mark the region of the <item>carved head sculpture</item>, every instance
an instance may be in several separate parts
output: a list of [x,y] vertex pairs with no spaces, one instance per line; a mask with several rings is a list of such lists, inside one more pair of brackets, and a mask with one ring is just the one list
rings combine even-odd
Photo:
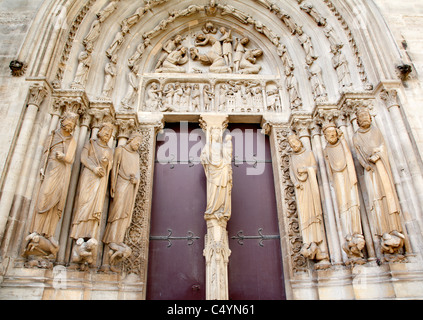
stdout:
[[222,136],[221,137],[221,132],[220,128],[216,127],[212,127],[210,131],[210,134],[211,142],[221,142]]
[[127,142],[127,144],[131,147],[133,151],[137,151],[139,148],[142,142],[142,135],[138,132],[132,132]]
[[100,140],[104,143],[107,144],[111,137],[114,129],[112,124],[108,122],[105,122],[101,124],[99,131],[97,135]]
[[300,152],[303,148],[303,145],[301,141],[296,134],[291,134],[293,135],[288,136],[288,142],[291,147],[295,153],[296,153]]
[[357,124],[358,124],[360,128],[366,129],[370,127],[372,121],[371,116],[368,109],[364,107],[358,107],[356,111]]
[[328,123],[322,126],[322,130],[327,141],[331,144],[336,144],[338,141],[339,136],[338,134],[338,130],[335,125],[336,124],[330,123]]
[[75,113],[71,112],[66,112],[61,119],[60,123],[63,130],[68,133],[72,133],[75,127],[79,116]]

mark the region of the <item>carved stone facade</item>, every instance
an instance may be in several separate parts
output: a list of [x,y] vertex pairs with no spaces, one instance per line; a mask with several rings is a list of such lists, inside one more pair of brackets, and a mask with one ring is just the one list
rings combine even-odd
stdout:
[[[369,5],[366,1],[292,1],[244,0],[230,2],[218,0],[190,1],[157,0],[128,2],[103,0],[77,1],[39,1],[26,38],[10,62],[10,69],[0,82],[6,88],[1,94],[8,105],[0,108],[10,122],[3,131],[8,140],[0,155],[2,165],[0,211],[0,298],[9,296],[41,299],[145,299],[147,290],[151,215],[157,134],[171,122],[194,122],[206,132],[208,139],[202,159],[208,183],[216,180],[204,206],[207,229],[204,251],[207,299],[228,299],[228,263],[232,257],[226,226],[230,224],[233,157],[230,139],[222,141],[228,123],[258,123],[270,141],[276,199],[285,292],[288,299],[340,299],[422,298],[423,220],[423,172],[420,112],[414,101],[423,102],[418,74],[404,43],[398,49],[381,14],[389,9]],[[207,174],[211,164],[226,172],[223,179]],[[72,290],[53,283],[63,271]],[[224,167],[210,160],[217,143]],[[6,90],[16,85],[16,93]]]

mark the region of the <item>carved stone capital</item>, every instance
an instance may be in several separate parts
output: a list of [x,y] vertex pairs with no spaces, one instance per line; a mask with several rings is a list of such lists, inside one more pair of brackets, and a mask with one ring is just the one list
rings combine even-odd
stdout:
[[87,96],[84,91],[74,90],[54,90],[52,97],[53,97],[52,102],[52,109],[50,113],[54,115],[59,115],[65,112],[72,112],[77,114],[82,115],[86,112],[89,107],[89,101]]
[[299,138],[306,137],[310,137],[310,133],[309,130],[310,126],[313,122],[313,120],[311,114],[299,113],[293,113],[291,117],[291,126],[292,130],[296,132],[296,133]]
[[319,106],[316,110],[314,114],[314,117],[315,123],[319,124],[322,128],[322,129],[328,126],[335,125],[337,119],[340,115],[341,114],[340,110],[339,110],[333,106]]
[[261,126],[262,128],[261,133],[264,134],[270,135],[271,133],[271,129],[274,128],[286,127],[287,125],[287,121],[280,116],[282,115],[273,114],[271,115],[264,115],[261,122]]
[[208,132],[213,128],[219,128],[222,130],[222,134],[227,127],[228,123],[228,115],[224,114],[218,114],[208,113],[206,114],[202,114],[200,115],[199,124],[201,128],[202,128],[204,132]]
[[388,111],[391,107],[395,107],[399,106],[398,98],[397,97],[398,93],[396,89],[382,89],[382,90],[380,93],[380,97],[383,102],[388,109]]
[[133,119],[118,119],[117,118],[116,123],[118,127],[118,132],[117,137],[118,139],[123,138],[129,139],[130,134],[135,126],[135,120]]
[[92,117],[92,122],[91,126],[94,128],[98,128],[103,122],[108,122],[113,123],[115,120],[115,113],[113,105],[114,104],[110,101],[92,101],[90,104],[90,109],[88,112]]
[[33,105],[39,108],[42,102],[46,96],[48,92],[46,88],[43,84],[35,84],[31,86],[30,85],[28,96],[28,105]]

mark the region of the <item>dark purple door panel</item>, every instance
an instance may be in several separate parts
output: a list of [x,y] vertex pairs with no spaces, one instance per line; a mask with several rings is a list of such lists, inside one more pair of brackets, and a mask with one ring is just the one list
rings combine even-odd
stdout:
[[[180,123],[167,125],[164,136],[159,137],[157,144],[157,156],[154,175],[147,289],[147,299],[155,299],[190,300],[205,299],[205,260],[203,256],[204,236],[207,230],[204,215],[206,204],[206,180],[203,168],[199,161],[200,151],[205,142],[198,124]],[[233,136],[234,151],[232,203],[232,216],[228,224],[229,243],[232,253],[229,260],[229,297],[234,300],[245,299],[285,299],[279,235],[269,140],[260,133],[260,127],[256,125],[240,125],[230,124],[228,129]]]

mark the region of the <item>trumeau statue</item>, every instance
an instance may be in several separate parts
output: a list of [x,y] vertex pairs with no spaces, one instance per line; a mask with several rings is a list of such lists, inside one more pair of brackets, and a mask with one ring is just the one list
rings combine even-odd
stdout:
[[320,199],[319,188],[316,175],[317,171],[317,164],[313,152],[305,149],[300,139],[295,135],[289,135],[288,141],[293,151],[290,157],[290,176],[295,188],[303,242],[301,253],[304,257],[318,261],[316,268],[321,269],[330,265],[324,238],[325,234],[324,231],[322,209]]
[[201,122],[204,130],[207,130],[207,142],[202,151],[201,155],[201,159],[205,172],[207,180],[207,205],[205,213],[205,219],[207,223],[207,234],[205,240],[205,248],[203,253],[206,260],[206,279],[207,285],[206,300],[226,300],[229,298],[228,293],[228,265],[230,252],[228,241],[228,235],[226,229],[227,223],[231,216],[232,166],[231,168],[232,154],[232,137],[227,134],[223,143],[222,138],[225,125],[224,117],[216,115],[207,118],[203,116]]
[[115,149],[111,179],[110,195],[112,199],[109,210],[108,220],[103,239],[103,242],[109,246],[109,254],[107,257],[113,268],[117,251],[121,251],[129,256],[131,250],[124,242],[125,233],[131,222],[132,214],[137,193],[140,182],[140,163],[138,151],[142,141],[142,136],[138,133],[133,133],[130,137],[125,146],[119,146]]
[[[359,162],[364,168],[364,176],[370,204],[371,220],[373,223],[376,232],[381,241],[381,247],[382,253],[397,255],[404,245],[404,237],[400,216],[401,212],[389,161],[386,144],[380,130],[372,124],[371,116],[367,108],[359,107],[356,113],[359,128],[354,135],[353,140]],[[387,259],[396,259],[398,257],[388,256]]]
[[330,123],[324,125],[322,129],[325,137],[328,142],[324,150],[325,158],[328,165],[329,175],[335,192],[342,232],[345,242],[342,247],[347,254],[350,263],[364,263],[362,250],[366,244],[362,233],[359,198],[357,183],[357,177],[351,152],[341,131],[336,128],[334,124]]
[[98,239],[98,229],[103,208],[108,182],[109,173],[112,168],[113,160],[113,150],[107,145],[112,135],[113,127],[110,123],[103,123],[98,132],[98,138],[89,140],[84,147],[81,156],[81,162],[84,166],[80,178],[79,194],[77,196],[75,206],[75,210],[70,237],[76,240],[81,238],[85,241],[89,239]]
[[47,138],[41,162],[43,167],[40,169],[41,177],[41,184],[37,199],[37,203],[30,231],[31,233],[27,238],[28,243],[25,251],[25,255],[34,255],[46,257],[50,255],[54,258],[58,250],[58,243],[53,237],[58,223],[61,217],[66,201],[68,186],[70,178],[72,165],[74,161],[76,149],[76,142],[72,134],[79,115],[69,112],[63,116],[59,129],[55,131]]

